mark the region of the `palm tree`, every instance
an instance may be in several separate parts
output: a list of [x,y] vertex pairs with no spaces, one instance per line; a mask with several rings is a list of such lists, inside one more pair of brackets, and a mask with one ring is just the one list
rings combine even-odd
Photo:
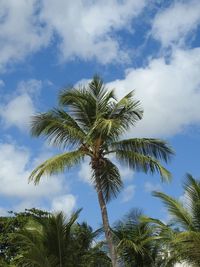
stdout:
[[164,204],[166,206],[171,217],[172,225],[171,227],[167,227],[159,222],[153,221],[160,224],[161,228],[161,234],[160,232],[161,239],[165,238],[164,239],[171,253],[171,259],[175,258],[180,261],[184,261],[195,266],[200,266],[200,202],[200,181],[194,178],[190,174],[186,174],[186,179],[184,185],[184,195],[185,199],[184,203],[179,200],[161,192],[153,192],[154,196],[160,198]]
[[118,241],[117,250],[122,259],[123,266],[128,267],[156,267],[157,256],[159,252],[159,249],[156,242],[157,238],[157,233],[154,226],[148,222],[140,220],[143,215],[141,211],[137,209],[133,209],[121,220],[117,222],[113,229],[115,236]]
[[100,231],[98,230],[94,232],[86,223],[79,224],[75,223],[76,220],[80,211],[76,211],[67,221],[62,212],[55,214],[50,214],[48,218],[39,218],[30,220],[24,229],[15,235],[14,241],[22,246],[21,254],[17,255],[14,261],[15,264],[20,267],[24,266],[31,267],[75,267],[73,266],[82,267],[110,267],[110,262],[108,256],[101,250],[101,244],[96,245],[92,245]]
[[110,267],[111,265],[110,259],[108,258],[106,253],[103,251],[104,243],[103,241],[96,241],[98,237],[102,234],[102,228],[98,229],[95,231],[85,222],[84,222],[80,224],[78,223],[73,227],[72,231],[74,243],[73,246],[73,250],[74,258],[77,262],[74,265],[82,267]]
[[64,262],[66,261],[66,257],[68,248],[67,244],[69,239],[69,235],[71,228],[78,216],[78,212],[73,214],[69,221],[65,222],[64,214],[60,213],[54,216],[50,216],[47,218],[40,220],[33,219],[28,222],[25,228],[20,231],[19,233],[15,234],[13,239],[16,244],[20,244],[22,248],[21,254],[17,255],[14,261],[18,266],[26,266],[30,267],[43,266],[51,267],[56,266],[63,266]]
[[83,161],[85,157],[89,157],[92,174],[91,179],[96,190],[101,211],[103,224],[113,266],[117,266],[117,257],[115,248],[112,238],[112,234],[109,223],[106,205],[112,198],[117,196],[123,185],[118,167],[110,160],[110,155],[114,154],[118,160],[133,169],[147,173],[153,173],[158,172],[163,179],[170,179],[170,173],[160,164],[160,160],[167,162],[173,153],[167,143],[161,140],[144,138],[140,139],[136,138],[121,140],[122,135],[141,118],[143,113],[139,101],[133,100],[133,92],[131,92],[117,102],[114,91],[106,89],[102,79],[95,75],[93,79],[87,87],[71,88],[64,89],[59,96],[59,103],[61,107],[34,116],[32,121],[31,132],[33,136],[45,136],[49,142],[63,149],[70,149],[45,161],[34,170],[29,178],[37,184],[43,175],[50,175],[62,172]]

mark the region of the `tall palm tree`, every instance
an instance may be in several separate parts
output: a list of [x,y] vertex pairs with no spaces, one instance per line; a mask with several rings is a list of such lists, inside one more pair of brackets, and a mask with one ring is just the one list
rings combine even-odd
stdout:
[[193,266],[200,266],[200,202],[200,181],[194,178],[191,174],[187,174],[185,182],[183,187],[185,192],[184,196],[185,200],[184,203],[181,201],[168,195],[161,192],[153,192],[154,196],[160,198],[167,208],[170,215],[173,227],[167,227],[163,224],[164,225],[160,224],[162,230],[160,235],[162,239],[164,237],[165,242],[170,250],[172,259],[176,257],[180,262],[180,260],[185,261]]
[[117,102],[114,91],[106,89],[102,79],[96,75],[91,82],[85,87],[73,88],[75,87],[64,89],[59,95],[59,100],[60,108],[53,109],[45,113],[39,114],[33,117],[31,130],[32,136],[45,136],[49,142],[63,149],[70,149],[45,161],[32,172],[29,179],[34,181],[36,185],[43,175],[50,175],[62,172],[83,161],[85,157],[89,157],[92,174],[91,179],[97,194],[102,216],[103,224],[113,266],[117,266],[117,256],[109,223],[106,205],[112,198],[117,196],[123,185],[118,167],[111,160],[109,156],[113,153],[118,160],[133,169],[152,174],[158,172],[163,179],[170,179],[170,173],[160,164],[160,160],[167,162],[173,153],[170,147],[163,140],[143,138],[142,139],[134,138],[122,140],[122,135],[141,118],[143,113],[139,102],[133,99],[134,92],[131,92]]

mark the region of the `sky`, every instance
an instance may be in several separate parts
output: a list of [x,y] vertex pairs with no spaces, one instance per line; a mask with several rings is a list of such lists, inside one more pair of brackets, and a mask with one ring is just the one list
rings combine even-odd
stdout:
[[124,182],[124,187],[117,199],[108,204],[108,210],[111,224],[133,208],[141,208],[146,215],[166,221],[170,218],[160,201],[151,195],[152,190],[162,191],[184,201],[184,194],[182,186],[186,172],[190,173],[196,178],[200,177],[199,165],[200,137],[200,0],[78,0],[74,1],[58,0],[0,0],[0,130],[0,216],[6,215],[8,210],[22,211],[26,208],[35,207],[51,211],[63,210],[67,215],[79,208],[83,208],[79,220],[85,220],[94,227],[101,225],[101,218],[95,191],[89,181],[90,173],[87,160],[78,167],[57,176],[42,178],[38,187],[27,181],[32,170],[43,161],[60,151],[50,146],[44,139],[30,137],[30,117],[39,112],[43,112],[57,106],[57,98],[59,91],[69,85],[86,84],[96,73],[102,77],[108,88],[114,88],[118,99],[130,91],[135,89],[135,98],[141,101],[145,117],[127,133],[127,137],[144,137],[163,138],[172,146],[176,154],[166,167],[171,171],[173,178],[170,184],[162,184],[159,175],[151,176],[136,172],[118,165]]

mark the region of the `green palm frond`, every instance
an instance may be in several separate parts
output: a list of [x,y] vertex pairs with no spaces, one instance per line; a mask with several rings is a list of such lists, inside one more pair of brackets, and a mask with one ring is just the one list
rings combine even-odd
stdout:
[[190,214],[187,209],[183,206],[181,202],[161,192],[153,192],[153,195],[156,197],[160,198],[164,204],[167,208],[171,216],[173,221],[185,229],[190,230],[192,230],[193,226],[192,219]]
[[83,160],[84,154],[82,151],[79,150],[75,151],[74,151],[61,154],[55,156],[47,160],[41,164],[36,168],[33,171],[29,177],[29,181],[34,181],[35,184],[38,184],[40,180],[40,179],[43,175],[47,175],[48,176],[54,174],[55,174],[66,171],[64,170],[67,169],[68,169],[79,163]]
[[153,174],[156,172],[160,174],[162,180],[167,181],[169,181],[171,177],[171,175],[169,171],[160,164],[160,162],[152,157],[143,155],[139,153],[134,152],[130,151],[118,150],[116,152],[116,156],[120,162],[121,162],[131,168],[138,171],[143,171],[144,173],[148,173]]
[[135,91],[132,91],[129,93],[120,100],[118,102],[114,103],[113,104],[111,112],[109,115],[109,118],[118,118],[122,121],[125,121],[130,127],[130,125],[134,125],[137,121],[142,119],[143,113],[143,111],[140,106],[140,101],[137,101],[133,100],[134,92]]
[[76,89],[77,88],[68,89],[68,88],[62,91],[59,96],[59,101],[60,105],[64,107],[68,107],[72,116],[84,129],[88,130],[93,124],[96,119],[96,112],[97,102],[93,95],[87,90],[83,87],[84,88],[80,88]]
[[22,245],[23,249],[21,257],[18,257],[15,261],[18,265],[16,266],[44,267],[67,266],[71,266],[73,265],[68,265],[70,256],[71,256],[72,252],[69,247],[73,245],[71,239],[72,235],[71,232],[74,224],[77,219],[81,209],[72,214],[68,220],[67,220],[62,212],[60,212],[54,215],[51,215],[47,218],[39,218],[32,220],[27,224],[26,228],[19,233],[15,234],[15,242]]
[[121,135],[124,131],[123,124],[122,126],[121,121],[116,118],[115,119],[107,118],[99,118],[101,119],[97,120],[92,129],[90,133],[90,136],[94,139],[95,139],[99,136],[101,136],[102,140],[107,140],[107,141],[111,140],[115,140],[118,139],[119,135]]
[[96,75],[95,74],[92,80],[88,85],[89,90],[95,98],[100,100],[101,99],[107,94],[107,89],[106,89],[103,81],[100,76]]
[[115,142],[113,142],[110,146],[110,150],[113,151],[121,150],[126,151],[130,151],[138,153],[142,155],[155,157],[154,158],[156,159],[163,160],[166,162],[168,162],[170,158],[174,153],[173,151],[165,141],[157,139],[147,138],[135,138],[131,139],[126,139],[121,141]]
[[186,174],[186,177],[185,182],[183,186],[185,191],[185,196],[187,200],[186,203],[186,205],[191,212],[192,216],[193,224],[196,230],[200,231],[200,181],[196,180],[191,174]]
[[31,132],[33,136],[45,136],[49,142],[58,146],[66,147],[67,146],[80,145],[84,140],[85,136],[85,132],[81,129],[76,121],[67,113],[63,110],[55,109],[46,113],[35,115],[33,118],[31,128]]
[[117,247],[119,254],[127,265],[128,262],[132,266],[155,266],[155,259],[154,250],[156,250],[156,246],[155,240],[158,236],[154,236],[154,229],[150,223],[144,222],[140,219],[142,215],[141,211],[137,209],[132,209],[123,219],[116,223],[114,227],[114,232],[117,237],[118,242]]
[[99,171],[98,169],[98,174],[94,172],[93,173],[93,178],[94,182],[99,184],[103,193],[106,202],[110,201],[113,197],[117,197],[123,186],[123,182],[122,182],[120,174],[118,169],[117,166],[108,159],[104,157],[103,162],[103,166]]
[[43,239],[43,232],[39,223],[33,220],[31,221],[30,221],[25,229],[21,230],[21,232],[17,233],[13,236],[13,241],[19,245],[23,248],[22,254],[15,258],[13,262],[17,264],[17,266],[40,267],[45,266],[50,267],[54,266],[51,264],[56,263],[55,258],[48,258],[47,251],[43,245],[42,241]]
[[194,267],[198,267],[200,263],[200,252],[199,248],[200,244],[200,234],[199,232],[187,231],[188,232],[184,232],[178,233],[172,241],[172,245],[178,256],[183,261]]

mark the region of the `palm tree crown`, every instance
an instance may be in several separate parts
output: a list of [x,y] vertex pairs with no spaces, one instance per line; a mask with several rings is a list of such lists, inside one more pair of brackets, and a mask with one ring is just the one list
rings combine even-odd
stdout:
[[31,130],[32,136],[38,136],[42,135],[46,137],[50,143],[59,147],[72,149],[71,151],[60,154],[44,162],[33,171],[30,177],[36,183],[38,183],[42,175],[49,175],[61,172],[79,163],[88,155],[91,159],[91,167],[93,171],[93,182],[96,183],[95,179],[97,179],[96,172],[98,172],[98,178],[101,184],[104,194],[105,199],[108,201],[112,196],[116,196],[122,187],[122,183],[119,171],[117,167],[109,158],[109,154],[115,154],[118,160],[134,169],[152,173],[156,171],[160,173],[161,177],[169,179],[171,174],[160,164],[158,160],[164,160],[166,163],[173,152],[170,147],[163,141],[157,139],[135,138],[124,140],[120,140],[121,135],[125,133],[129,128],[142,118],[143,112],[138,101],[133,100],[133,92],[129,93],[119,101],[117,101],[113,90],[107,90],[100,78],[95,76],[87,88],[69,88],[62,91],[59,96],[59,102],[62,108],[60,109],[53,109],[48,112],[37,115],[33,117]]
[[[127,132],[136,122],[142,118],[143,112],[140,106],[140,102],[133,99],[134,92],[131,92],[118,101],[113,90],[108,90],[105,86],[101,78],[95,76],[91,82],[85,87],[73,88],[75,87],[65,89],[60,93],[59,98],[60,108],[56,108],[44,113],[34,116],[32,121],[31,132],[33,136],[45,136],[50,143],[66,150],[64,153],[53,157],[47,160],[37,167],[31,174],[29,179],[34,181],[37,185],[42,175],[50,175],[62,172],[83,161],[85,157],[90,157],[90,164],[92,173],[91,178],[97,193],[101,209],[104,227],[106,230],[107,241],[110,237],[106,204],[112,197],[116,197],[123,185],[118,167],[110,160],[110,155],[114,154],[118,160],[133,169],[152,174],[157,171],[163,179],[170,179],[170,173],[160,164],[160,160],[167,162],[173,153],[172,150],[165,141],[149,138],[144,138],[140,139],[136,138],[121,140],[121,136]],[[110,247],[112,246],[110,241]]]

